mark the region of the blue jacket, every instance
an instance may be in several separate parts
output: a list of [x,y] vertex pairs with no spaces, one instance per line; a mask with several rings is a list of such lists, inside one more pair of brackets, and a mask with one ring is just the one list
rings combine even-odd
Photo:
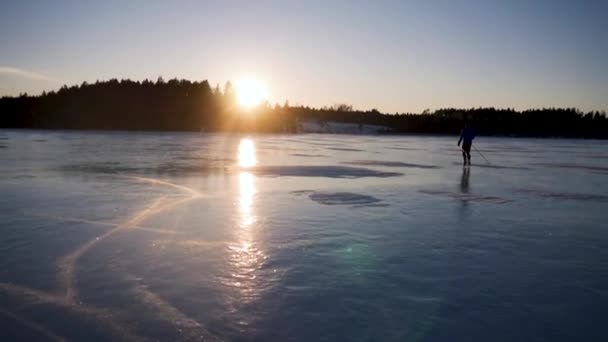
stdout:
[[470,128],[467,127],[462,130],[461,133],[459,141],[460,144],[460,140],[463,140],[463,144],[472,144],[472,142],[475,137],[474,131]]

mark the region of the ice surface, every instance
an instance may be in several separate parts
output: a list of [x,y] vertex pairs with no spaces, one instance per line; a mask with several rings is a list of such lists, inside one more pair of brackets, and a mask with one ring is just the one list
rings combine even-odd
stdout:
[[588,165],[576,163],[534,163],[534,165],[536,165],[555,168],[560,168],[575,169],[595,171],[608,172],[608,167],[602,166]]
[[287,165],[283,166],[265,166],[253,167],[245,171],[250,172],[263,176],[274,176],[297,177],[316,177],[339,178],[351,178],[374,177],[379,177],[383,178],[388,177],[395,177],[403,175],[397,172],[384,172],[365,168],[322,165],[310,166],[300,165],[302,166]]
[[425,194],[446,196],[451,198],[458,199],[464,201],[471,201],[493,203],[500,204],[504,204],[512,201],[512,200],[494,196],[478,195],[471,194],[436,190],[420,190],[420,192]]
[[321,204],[330,205],[353,205],[362,206],[364,205],[375,204],[382,201],[381,200],[372,196],[361,194],[346,192],[314,192],[309,195],[310,199]]
[[608,202],[608,196],[604,195],[592,194],[579,193],[563,192],[557,192],[539,189],[527,188],[520,189],[514,189],[520,192],[535,195],[544,198],[564,199],[571,200],[587,201],[596,202]]
[[344,162],[343,164],[355,165],[370,166],[379,166],[396,167],[415,168],[430,169],[439,168],[438,166],[432,165],[427,165],[407,163],[394,161],[388,161],[366,160],[354,160],[356,161]]
[[473,150],[473,166],[464,168],[456,137],[312,135],[267,135],[251,136],[211,134],[33,131],[0,131],[0,340],[318,341],[546,341],[605,341],[604,319],[608,314],[608,221],[607,142],[584,140],[476,138],[476,147],[491,161],[489,165]]
[[351,148],[341,147],[329,147],[326,149],[331,150],[341,151],[358,152],[362,152],[363,150]]
[[293,153],[295,154],[291,154],[291,156],[300,157],[327,157],[326,155],[320,154],[315,154],[297,153]]
[[[517,166],[501,165],[493,164],[489,164],[486,162],[481,161],[477,163],[472,167],[483,168],[503,169],[520,170],[527,170],[531,169],[529,167]],[[462,163],[458,162],[456,162],[452,165],[458,166],[462,166]]]

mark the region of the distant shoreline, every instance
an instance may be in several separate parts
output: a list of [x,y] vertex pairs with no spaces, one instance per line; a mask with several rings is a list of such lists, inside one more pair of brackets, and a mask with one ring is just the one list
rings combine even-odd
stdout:
[[[388,133],[368,134],[346,133],[329,133],[307,132],[235,132],[237,131],[225,132],[220,131],[214,132],[191,131],[177,130],[137,130],[115,129],[82,129],[60,128],[20,128],[0,127],[0,132],[5,131],[60,132],[70,132],[110,134],[155,134],[159,135],[166,134],[189,134],[212,135],[252,135],[254,136],[259,135],[263,136],[268,135],[329,135],[349,136],[370,137],[457,137],[457,134],[425,133]],[[606,141],[608,138],[598,137],[550,136],[526,136],[504,135],[498,135],[478,134],[478,137],[495,138],[524,139],[571,140],[593,140]]]
[[464,109],[448,108],[420,113],[382,113],[375,109],[367,110],[355,110],[351,105],[341,104],[320,108],[264,103],[248,108],[239,105],[233,88],[228,82],[223,90],[218,87],[212,88],[207,81],[172,80],[166,81],[161,78],[155,82],[112,79],[108,81],[64,87],[57,91],[36,96],[0,97],[0,128],[63,129],[94,130],[215,132],[270,133],[337,133],[350,134],[417,135],[458,135],[466,120],[479,136],[544,138],[542,137],[608,139],[608,117],[605,111],[582,112],[575,108],[547,108],[518,111],[511,108],[501,109],[492,107]]

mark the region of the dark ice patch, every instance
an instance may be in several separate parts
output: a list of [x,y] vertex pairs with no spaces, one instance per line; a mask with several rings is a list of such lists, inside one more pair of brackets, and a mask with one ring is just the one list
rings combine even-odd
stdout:
[[482,202],[498,204],[503,204],[513,202],[513,200],[499,197],[493,196],[478,195],[469,193],[463,193],[446,191],[436,190],[419,190],[419,192],[424,194],[445,196],[467,202]]
[[[502,169],[521,170],[529,170],[532,168],[517,166],[508,166],[492,164],[472,164],[471,167],[491,168],[494,169]],[[452,163],[455,165],[462,165],[462,163],[456,162]]]
[[59,171],[64,172],[91,173],[112,174],[127,173],[134,173],[142,170],[142,168],[132,167],[122,165],[118,162],[83,162],[83,163],[64,165],[59,167]]
[[171,175],[175,176],[186,175],[206,174],[224,171],[224,167],[220,165],[199,163],[201,164],[194,164],[190,163],[186,164],[173,162],[162,163],[157,165],[144,165],[137,167],[127,166],[118,162],[88,162],[86,163],[70,164],[59,167],[58,171],[66,173],[120,174],[143,174],[166,175]]
[[266,143],[262,144],[258,143],[256,146],[261,150],[267,150],[288,151],[302,151],[302,149],[287,147],[283,146],[283,144],[276,143],[274,144]]
[[363,152],[363,150],[350,148],[334,147],[330,147],[326,149],[328,149],[332,150],[345,151],[359,152]]
[[547,191],[548,190],[529,188],[519,188],[514,190],[517,192],[535,195],[535,196],[543,198],[548,198],[570,200],[582,201],[597,202],[608,202],[608,196],[603,195],[582,193],[559,192]]
[[596,154],[587,154],[589,155],[585,155],[582,157],[593,159],[608,159],[608,155]]
[[206,164],[213,163],[218,163],[233,164],[236,160],[232,158],[212,158],[204,156],[188,155],[176,155],[174,159],[177,161],[194,161],[208,163]]
[[321,142],[303,141],[306,143],[310,145],[325,146],[330,146],[337,147],[343,144],[341,143],[343,142],[337,142],[339,141],[333,142]]
[[585,146],[577,145],[551,145],[550,148],[557,149],[577,149]]
[[412,151],[421,150],[416,148],[400,147],[387,147],[387,149],[398,150]]
[[143,171],[149,173],[163,175],[171,175],[175,176],[186,175],[195,175],[202,174],[219,173],[224,171],[226,167],[223,163],[210,162],[192,163],[182,163],[173,161],[171,162],[163,163],[157,166],[143,169]]
[[299,196],[313,193],[315,191],[311,190],[298,190],[294,191],[289,192],[294,195]]
[[390,205],[386,203],[373,203],[371,204],[357,205],[353,205],[352,208],[361,208],[366,207],[364,208],[381,207],[389,207]]
[[314,192],[309,195],[310,199],[318,203],[326,205],[351,205],[355,206],[360,207],[379,204],[381,200],[372,196],[361,194],[346,192]]
[[576,164],[564,163],[534,163],[534,165],[542,166],[547,167],[561,168],[572,169],[577,169],[582,170],[593,171],[608,172],[608,167],[604,167],[591,165]]
[[402,173],[392,172],[385,172],[364,168],[337,166],[261,166],[257,167],[249,168],[246,170],[261,176],[282,177],[316,177],[339,178],[352,178],[375,177],[381,178],[402,176]]
[[340,163],[343,164],[351,165],[374,166],[398,167],[412,168],[435,169],[440,167],[433,165],[428,165],[408,163],[389,161],[362,160],[354,160],[356,161],[344,162]]
[[293,153],[295,154],[291,154],[291,156],[302,157],[326,157],[325,155],[319,154],[311,154],[297,153]]

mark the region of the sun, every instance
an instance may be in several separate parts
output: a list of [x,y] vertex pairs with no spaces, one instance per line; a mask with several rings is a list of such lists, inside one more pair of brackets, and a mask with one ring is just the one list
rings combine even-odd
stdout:
[[267,95],[265,86],[262,82],[254,78],[244,78],[236,81],[236,92],[238,104],[246,108],[251,108],[256,106],[260,104],[265,100]]

